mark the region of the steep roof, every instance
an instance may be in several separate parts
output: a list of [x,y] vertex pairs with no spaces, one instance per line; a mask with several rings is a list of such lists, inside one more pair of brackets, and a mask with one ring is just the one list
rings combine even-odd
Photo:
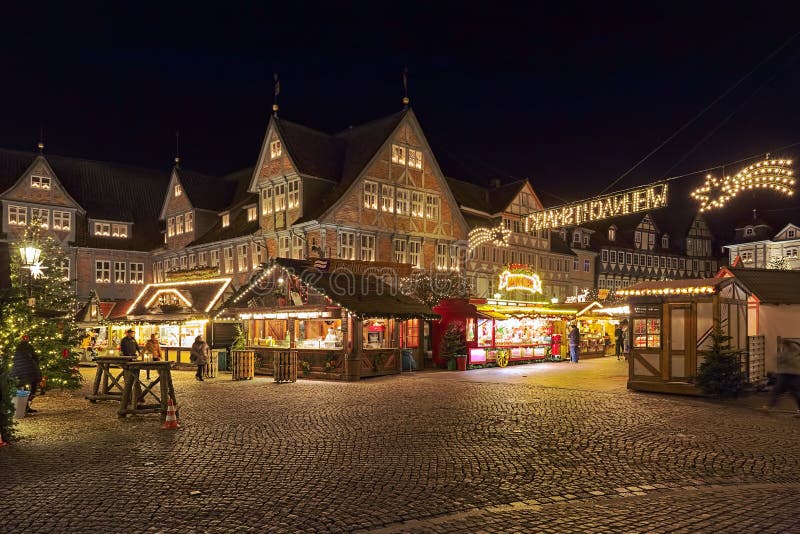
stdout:
[[502,185],[498,187],[490,188],[487,192],[491,213],[497,213],[504,210],[516,197],[527,184],[527,180],[523,179],[507,184]]
[[770,304],[800,304],[800,271],[793,270],[756,269],[750,268],[729,268],[730,272],[749,290],[758,298],[761,303]]
[[229,207],[236,191],[236,184],[232,181],[176,167],[175,171],[185,192],[193,207],[219,212]]
[[[164,171],[144,169],[122,164],[45,154],[45,158],[59,181],[73,199],[85,209],[87,218],[118,220],[133,223],[131,238],[125,239],[97,238],[89,235],[86,224],[76,224],[76,242],[79,246],[146,251],[161,246],[159,216],[169,180],[169,173]],[[39,154],[30,152],[0,149],[0,190],[8,190],[30,166]]]
[[326,133],[276,117],[274,121],[286,148],[296,166],[299,173],[335,181],[339,179],[341,172],[343,149],[341,141]]
[[449,177],[445,177],[447,183],[460,207],[465,207],[491,214],[491,209],[488,197],[487,189],[475,184]]
[[259,230],[259,220],[247,221],[247,210],[243,207],[258,203],[258,195],[249,192],[248,188],[253,171],[253,167],[249,167],[225,176],[223,180],[233,192],[233,197],[229,208],[230,214],[230,224],[223,228],[221,218],[204,234],[195,239],[189,246],[205,244],[248,235],[252,235]]
[[578,256],[565,241],[555,232],[550,232],[551,242],[551,251],[560,254],[571,256]]

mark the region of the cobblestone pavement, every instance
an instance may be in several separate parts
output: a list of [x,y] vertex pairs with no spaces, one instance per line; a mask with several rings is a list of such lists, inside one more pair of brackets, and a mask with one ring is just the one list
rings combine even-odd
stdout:
[[597,376],[620,376],[615,361],[604,359],[578,369],[563,363],[546,372],[535,365],[506,371],[469,373],[420,373],[352,383],[305,381],[279,386],[264,378],[237,383],[225,376],[203,383],[193,382],[189,372],[175,372],[181,429],[162,431],[156,415],[117,419],[113,402],[88,403],[78,394],[50,393],[36,402],[39,413],[20,421],[20,441],[0,450],[0,532],[280,532],[338,531],[417,532],[645,531],[800,532],[800,421],[785,414],[763,416],[748,408],[686,398],[630,393],[621,387],[594,388]]

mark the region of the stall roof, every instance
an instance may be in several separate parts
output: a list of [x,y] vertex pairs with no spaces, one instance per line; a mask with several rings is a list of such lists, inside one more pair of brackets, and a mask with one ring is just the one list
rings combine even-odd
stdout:
[[762,304],[800,304],[800,271],[792,270],[759,269],[745,268],[724,268],[717,276],[724,276],[728,273],[740,281],[744,287],[750,291]]
[[[330,272],[322,269],[320,263],[309,260],[296,260],[277,258],[262,269],[262,276],[275,266],[288,270],[306,285],[320,292],[331,299],[335,304],[345,308],[354,314],[364,317],[419,317],[434,318],[439,316],[423,303],[400,293],[397,288],[385,283],[378,276],[367,276],[344,271]],[[256,276],[252,282],[233,298],[229,299],[222,307],[223,310],[230,308],[237,302],[246,303],[254,297],[259,283],[262,277]]]
[[[207,314],[213,309],[230,285],[232,278],[224,277],[209,279],[147,284],[127,309],[126,314],[131,319],[166,320],[185,319]],[[158,305],[156,299],[163,294],[172,294],[178,304],[167,308]]]
[[690,279],[663,281],[648,281],[638,283],[617,291],[618,295],[629,296],[665,296],[683,294],[709,294],[716,293],[722,285],[726,285],[726,279],[720,278],[703,278],[699,279]]
[[576,315],[579,310],[573,306],[566,306],[558,304],[547,304],[519,301],[500,301],[480,299],[474,299],[470,302],[475,305],[479,313],[486,314],[490,314],[494,313],[503,318],[510,316],[527,316],[531,315],[548,316],[563,316],[567,317]]

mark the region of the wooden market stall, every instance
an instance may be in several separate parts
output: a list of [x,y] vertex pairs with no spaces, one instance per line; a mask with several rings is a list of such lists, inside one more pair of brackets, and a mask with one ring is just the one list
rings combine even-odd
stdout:
[[701,360],[697,352],[710,345],[710,335],[716,323],[731,339],[731,348],[747,351],[747,291],[734,277],[650,282],[644,282],[619,290],[617,294],[627,297],[630,309],[629,324],[631,351],[628,387],[635,390],[687,394],[700,394],[693,382]]
[[615,354],[615,331],[618,325],[627,330],[628,317],[630,310],[627,305],[605,306],[598,301],[594,301],[579,311],[576,315],[576,320],[580,334],[580,341],[579,352],[581,358],[601,357]]
[[256,351],[256,368],[266,374],[271,374],[276,356],[288,350],[297,352],[302,377],[354,380],[364,377],[400,373],[402,363],[402,350],[409,351],[419,359],[422,345],[422,321],[437,317],[427,306],[402,294],[376,273],[354,271],[349,264],[338,264],[333,260],[306,261],[277,258],[266,265],[259,275],[224,304],[214,320],[240,320],[247,338],[245,350]]

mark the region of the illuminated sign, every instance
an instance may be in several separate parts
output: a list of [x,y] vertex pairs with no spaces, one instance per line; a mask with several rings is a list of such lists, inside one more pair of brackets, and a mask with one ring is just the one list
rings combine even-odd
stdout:
[[749,166],[732,177],[728,176],[720,179],[707,174],[704,185],[694,190],[690,195],[696,200],[700,202],[700,212],[724,206],[726,202],[738,195],[741,191],[756,189],[770,189],[788,196],[793,196],[795,180],[792,176],[793,172],[790,168],[792,161],[788,159],[780,159],[776,160],[766,160]]
[[527,291],[531,293],[542,293],[542,285],[539,276],[523,266],[517,265],[512,265],[500,274],[499,279],[498,289],[507,291],[518,290]]
[[588,289],[584,289],[583,293],[579,295],[566,297],[565,303],[581,303],[585,302],[588,298],[589,291]]
[[468,249],[472,251],[483,244],[491,242],[495,246],[505,247],[509,246],[509,238],[511,234],[511,230],[506,228],[502,223],[493,229],[487,228],[476,228],[470,231],[468,236],[469,242]]
[[609,195],[602,196],[589,200],[564,205],[559,207],[531,213],[525,219],[526,231],[557,228],[610,218],[623,215],[666,207],[667,203],[668,184],[664,182]]

